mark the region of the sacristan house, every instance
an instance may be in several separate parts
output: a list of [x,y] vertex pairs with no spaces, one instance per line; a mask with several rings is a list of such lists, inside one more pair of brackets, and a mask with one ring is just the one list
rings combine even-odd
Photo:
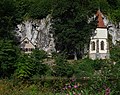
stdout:
[[21,51],[25,52],[26,53],[30,53],[35,49],[35,45],[26,37],[21,41],[20,46]]
[[108,38],[108,34],[107,27],[105,25],[103,20],[104,20],[103,14],[102,14],[100,10],[98,10],[96,14],[97,22],[97,27],[92,37],[91,36],[89,51],[89,58],[94,59],[92,60],[97,59],[108,59],[109,57],[109,49]]

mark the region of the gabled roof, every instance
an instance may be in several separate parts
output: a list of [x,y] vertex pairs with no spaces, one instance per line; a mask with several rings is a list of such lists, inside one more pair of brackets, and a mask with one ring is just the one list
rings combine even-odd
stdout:
[[96,14],[97,20],[98,21],[97,26],[99,28],[105,28],[107,26],[104,25],[103,16],[103,15],[99,9]]
[[25,38],[21,40],[20,44],[26,39],[35,47],[36,47],[26,36]]

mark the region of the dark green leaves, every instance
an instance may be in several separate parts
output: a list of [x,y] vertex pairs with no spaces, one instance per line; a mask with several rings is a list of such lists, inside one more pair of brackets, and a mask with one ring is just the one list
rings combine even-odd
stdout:
[[0,72],[2,77],[10,76],[12,73],[13,75],[13,73],[15,69],[14,65],[15,65],[16,60],[18,56],[17,54],[18,52],[17,53],[17,48],[13,45],[12,41],[8,40],[10,41],[6,40],[1,40],[0,43]]
[[94,25],[90,23],[88,23],[89,12],[90,14],[91,12],[92,11],[87,9],[88,7],[86,9],[86,5],[90,3],[86,1],[75,1],[61,0],[63,1],[58,1],[58,3],[56,5],[52,15],[53,15],[53,26],[55,30],[55,35],[57,38],[56,42],[57,41],[58,42],[56,46],[57,46],[57,49],[60,49],[61,53],[62,51],[66,51],[68,54],[71,53],[77,52],[78,54],[80,53],[79,51],[84,48],[84,45],[89,43],[89,39],[91,35],[92,31],[90,30],[94,29],[95,23]]
[[30,16],[33,18],[41,19],[45,17],[49,14],[51,14],[52,10],[52,1],[54,0],[32,0],[35,2],[32,3],[29,11],[30,11]]

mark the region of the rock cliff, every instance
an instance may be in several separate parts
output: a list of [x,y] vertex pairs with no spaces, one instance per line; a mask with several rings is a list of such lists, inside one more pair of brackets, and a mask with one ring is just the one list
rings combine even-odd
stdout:
[[24,39],[26,37],[35,45],[36,45],[37,48],[44,50],[49,53],[56,51],[55,48],[54,38],[53,35],[55,33],[53,33],[51,25],[52,25],[51,20],[51,15],[48,15],[47,17],[40,20],[36,19],[37,20],[31,19],[27,20],[22,22],[21,24],[17,25],[16,29],[15,30],[16,33],[18,38],[19,38],[19,41],[23,41],[21,40]]
[[115,45],[116,45],[116,42],[119,41],[120,41],[120,23],[116,25],[117,24],[114,24],[104,16],[103,17],[104,21],[106,28],[107,26],[108,32],[112,37],[112,44]]

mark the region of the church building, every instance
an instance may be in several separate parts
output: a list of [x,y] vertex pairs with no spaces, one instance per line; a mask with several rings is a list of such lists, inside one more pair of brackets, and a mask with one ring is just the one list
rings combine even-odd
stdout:
[[96,14],[97,22],[97,27],[91,38],[90,42],[89,53],[89,58],[94,59],[92,60],[99,59],[108,59],[109,57],[109,48],[108,37],[108,33],[107,28],[104,23],[104,19],[103,15],[99,9]]

